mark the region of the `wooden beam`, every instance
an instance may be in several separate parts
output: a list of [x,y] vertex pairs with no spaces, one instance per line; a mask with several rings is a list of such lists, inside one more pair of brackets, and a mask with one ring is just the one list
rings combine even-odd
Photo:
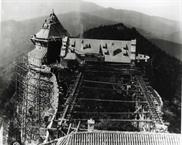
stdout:
[[67,132],[67,136],[69,134],[72,124],[70,122]]
[[95,87],[82,86],[81,89],[86,89],[84,90],[91,89],[98,90],[111,91],[116,91],[113,89],[102,87],[103,88]]
[[[119,83],[106,82],[100,81],[88,80],[84,80],[84,82],[93,83],[103,84],[114,85],[118,85]],[[128,85],[126,84],[121,84],[124,85]]]
[[[85,112],[81,111],[74,111],[73,114],[111,114],[116,115],[114,114],[119,115],[124,115],[133,114],[137,114],[137,111],[136,113],[134,112],[99,112],[101,111],[95,112],[91,112],[83,111]],[[151,112],[145,112],[142,114],[148,114]]]
[[104,99],[100,99],[86,98],[77,98],[78,100],[89,101],[96,101],[105,102],[109,102],[122,103],[137,103],[135,102],[142,103],[149,103],[146,101],[139,101],[125,100],[118,100]]
[[82,121],[79,121],[75,132],[78,132],[81,122]]
[[[86,86],[82,86],[81,89],[86,89],[84,90],[91,89],[98,90],[111,91],[117,91],[114,89],[112,89],[104,87],[94,87]],[[128,90],[128,92],[139,93],[140,93],[140,91],[132,90]]]
[[[154,122],[151,120],[142,120],[128,119],[110,119],[102,118],[98,118],[93,120],[104,120],[116,122]],[[86,121],[90,119],[91,118],[83,118],[81,119],[72,119],[70,120],[77,121]]]
[[121,71],[107,70],[93,70],[89,69],[91,70],[86,70],[83,72],[88,73],[102,73],[115,74],[125,75],[129,75],[131,73]]

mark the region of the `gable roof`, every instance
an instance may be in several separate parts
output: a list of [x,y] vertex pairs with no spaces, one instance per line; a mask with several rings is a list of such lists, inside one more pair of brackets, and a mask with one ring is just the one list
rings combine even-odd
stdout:
[[64,28],[57,17],[54,13],[53,11],[48,18],[44,20],[46,21],[43,23],[42,27],[36,35],[33,36],[37,39],[47,39],[45,40],[57,39],[61,38],[66,35],[69,35],[66,29],[64,29]]

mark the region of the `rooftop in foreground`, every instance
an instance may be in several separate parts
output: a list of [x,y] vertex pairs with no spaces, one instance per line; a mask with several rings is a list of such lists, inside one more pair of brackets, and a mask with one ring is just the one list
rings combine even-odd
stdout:
[[[66,136],[54,141],[52,141],[52,145],[53,143],[53,142],[57,145],[101,145],[105,144],[103,145],[180,145],[181,143],[181,139],[182,139],[180,134],[159,133],[155,133],[137,132],[127,132],[107,131],[95,131],[93,132],[82,132],[72,133]],[[51,141],[50,143],[46,143],[45,145],[51,144]]]

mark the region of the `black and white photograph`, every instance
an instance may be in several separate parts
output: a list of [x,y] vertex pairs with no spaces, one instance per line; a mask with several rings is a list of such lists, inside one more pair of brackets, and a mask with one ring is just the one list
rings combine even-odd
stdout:
[[0,0],[0,97],[0,145],[182,145],[181,112],[182,82],[182,0]]

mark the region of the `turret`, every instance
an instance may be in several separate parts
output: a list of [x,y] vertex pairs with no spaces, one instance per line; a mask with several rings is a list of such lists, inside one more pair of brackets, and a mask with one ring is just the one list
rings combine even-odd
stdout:
[[68,36],[69,35],[67,31],[64,28],[58,19],[56,15],[55,15],[53,11],[48,18],[47,18],[43,24],[41,29],[40,30],[37,34],[33,35],[31,39],[35,46],[37,48],[40,50],[46,49],[46,54],[43,59],[42,57],[41,63],[44,64],[49,64],[47,65],[54,63],[59,62],[60,58],[60,53],[62,45],[62,40],[63,38]]

